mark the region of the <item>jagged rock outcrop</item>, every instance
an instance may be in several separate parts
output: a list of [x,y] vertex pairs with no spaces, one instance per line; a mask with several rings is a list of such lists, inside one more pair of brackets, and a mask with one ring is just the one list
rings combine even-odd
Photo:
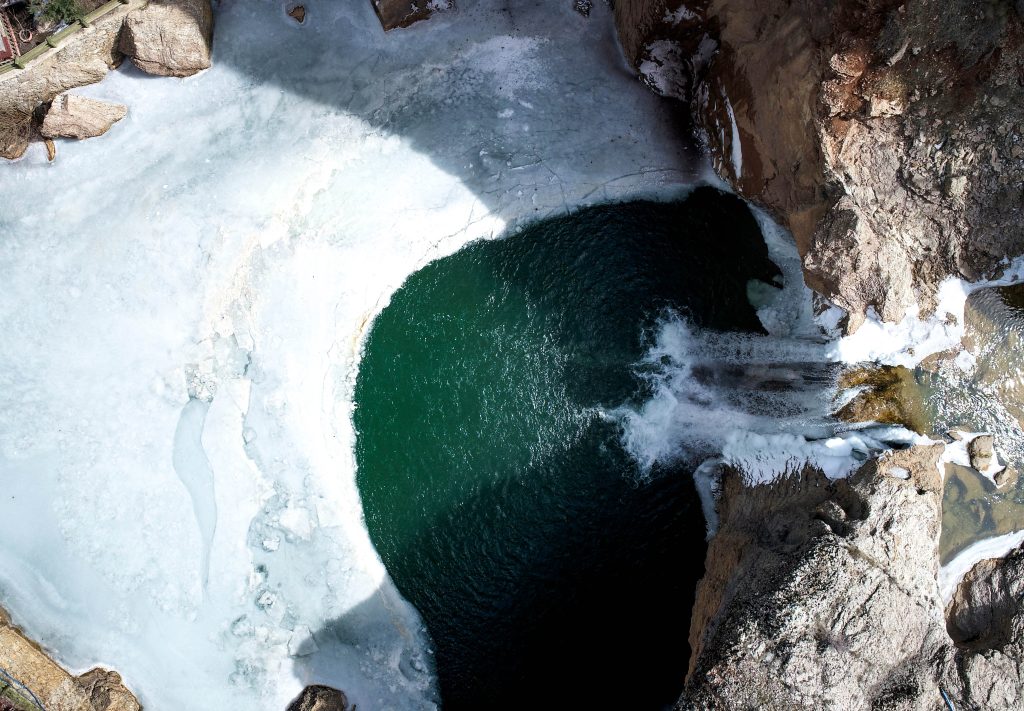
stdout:
[[936,581],[942,486],[937,467],[943,446],[939,444],[888,452],[866,463],[848,479],[832,482],[812,468],[769,485],[748,486],[741,471],[724,469],[718,502],[719,528],[708,549],[705,576],[698,585],[690,632],[692,656],[679,709],[945,709],[947,696],[956,708],[1019,709],[1024,701],[1024,545],[1005,560],[982,561],[964,578],[945,612]]
[[950,274],[973,280],[998,273],[1005,257],[1024,255],[1024,30],[1020,13],[1008,2],[961,0],[847,0],[826,4],[810,0],[620,0],[615,13],[626,54],[657,91],[691,101],[695,121],[722,176],[742,194],[767,207],[793,232],[803,257],[807,284],[851,313],[850,329],[857,327],[870,307],[887,321],[897,321],[917,302],[926,312],[934,307],[937,283]]
[[[27,638],[16,628],[11,625],[6,613],[0,610],[0,668],[27,688],[48,711],[140,711],[141,707],[133,695],[124,685],[117,672],[99,668],[93,669],[77,677],[71,675],[46,655],[39,646]],[[22,689],[14,688],[9,693],[20,694],[22,700],[31,700]],[[34,703],[15,707],[35,708]]]
[[944,661],[947,688],[952,696],[958,696],[964,700],[963,708],[1018,709],[1024,707],[1024,545],[1005,558],[981,561],[962,579],[947,610],[948,630],[958,648],[947,651]]
[[349,711],[347,698],[344,693],[331,687],[320,685],[312,685],[303,689],[302,693],[289,705],[287,711]]
[[35,114],[40,107],[68,90],[100,81],[120,61],[121,55],[117,48],[121,26],[131,7],[126,6],[102,17],[91,26],[72,35],[62,46],[60,51],[50,53],[25,69],[0,76],[0,157],[14,159],[22,156],[36,132]]
[[119,48],[138,67],[149,74],[181,77],[190,76],[211,66],[211,56],[213,25],[213,15],[210,0],[151,0],[147,6],[129,14],[125,20]]
[[47,112],[40,131],[43,136],[49,138],[56,138],[60,137],[82,139],[99,136],[107,132],[113,124],[122,119],[127,113],[126,106],[69,94],[64,94],[56,98]]
[[947,640],[936,578],[941,495],[937,465],[942,445],[891,452],[869,462],[848,479],[832,483],[812,468],[770,485],[746,486],[741,472],[729,469],[723,476],[719,507],[720,526],[707,552],[706,574],[698,586],[690,636],[692,657],[680,709],[814,708],[818,709],[933,708],[940,699],[932,658]]

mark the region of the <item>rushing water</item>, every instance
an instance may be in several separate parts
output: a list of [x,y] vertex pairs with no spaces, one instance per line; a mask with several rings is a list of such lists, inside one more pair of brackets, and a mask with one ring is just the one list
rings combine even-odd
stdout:
[[[752,216],[739,199],[704,188],[679,204],[634,203],[596,207],[536,224],[506,239],[476,244],[424,268],[407,281],[375,323],[367,343],[356,391],[358,480],[371,537],[401,592],[421,611],[433,640],[445,708],[486,708],[519,704],[651,708],[670,703],[679,693],[688,656],[690,600],[702,569],[705,524],[685,461],[674,471],[646,477],[620,443],[620,427],[609,413],[622,403],[648,396],[647,383],[633,368],[650,344],[651,330],[666,309],[678,310],[698,329],[761,332],[761,325],[747,297],[749,280],[770,281],[778,275]],[[540,688],[553,697],[534,698]]]

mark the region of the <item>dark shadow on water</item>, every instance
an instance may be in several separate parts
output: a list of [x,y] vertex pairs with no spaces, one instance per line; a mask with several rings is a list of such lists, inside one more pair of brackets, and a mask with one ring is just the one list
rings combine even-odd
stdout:
[[[703,571],[705,525],[688,463],[644,477],[620,444],[617,421],[602,412],[646,396],[645,384],[632,369],[650,342],[645,333],[669,306],[687,314],[695,326],[719,330],[761,331],[745,293],[748,280],[776,277],[755,221],[741,200],[703,188],[682,204],[636,203],[599,206],[538,223],[504,240],[477,243],[412,275],[373,325],[357,384],[358,481],[371,537],[401,593],[420,611],[432,638],[444,708],[664,708],[679,696],[689,655],[689,620],[695,586]],[[340,619],[318,632],[336,636],[349,622]]]

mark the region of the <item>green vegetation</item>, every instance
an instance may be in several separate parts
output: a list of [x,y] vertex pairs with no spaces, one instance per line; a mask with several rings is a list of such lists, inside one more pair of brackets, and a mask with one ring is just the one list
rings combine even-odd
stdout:
[[65,22],[69,23],[78,19],[82,14],[82,8],[77,0],[30,0],[29,8],[33,15],[56,23]]
[[38,706],[33,702],[25,697],[14,687],[0,676],[0,711],[38,711]]

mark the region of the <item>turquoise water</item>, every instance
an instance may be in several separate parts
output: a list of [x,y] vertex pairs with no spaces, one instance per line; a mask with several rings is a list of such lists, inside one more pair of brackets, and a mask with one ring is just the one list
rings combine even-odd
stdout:
[[687,639],[694,584],[703,572],[705,523],[689,472],[696,461],[646,475],[620,445],[620,426],[609,412],[647,397],[647,382],[637,368],[659,318],[672,308],[697,328],[762,332],[746,294],[749,280],[771,281],[777,275],[753,218],[740,200],[704,187],[677,204],[642,202],[595,207],[536,224],[503,239],[475,244],[412,275],[376,321],[367,342],[356,391],[358,481],[371,538],[401,592],[421,613],[430,632],[444,708],[662,708],[679,696],[689,655]]

